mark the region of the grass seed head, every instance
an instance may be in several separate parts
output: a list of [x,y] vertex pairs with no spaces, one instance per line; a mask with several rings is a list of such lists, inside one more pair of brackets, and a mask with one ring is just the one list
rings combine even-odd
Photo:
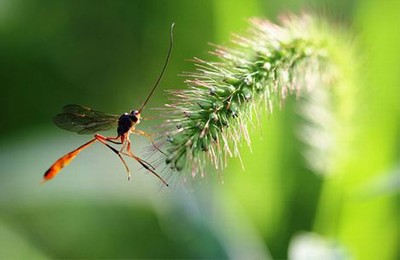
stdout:
[[170,168],[179,171],[189,171],[193,179],[199,176],[204,176],[204,168],[207,160],[218,169],[225,168],[227,158],[233,156],[240,157],[241,144],[243,139],[250,147],[249,127],[259,118],[262,107],[268,115],[273,112],[276,106],[281,107],[285,99],[291,94],[298,95],[303,91],[310,91],[327,83],[331,77],[330,61],[326,45],[326,39],[319,34],[316,25],[319,21],[307,15],[298,16],[290,15],[281,19],[280,25],[261,19],[250,19],[250,28],[246,36],[234,36],[233,42],[235,46],[230,49],[219,46],[213,53],[217,58],[218,62],[210,62],[195,57],[195,72],[186,73],[188,89],[170,91],[170,104],[166,105],[165,117],[169,119],[163,125],[167,142],[165,149],[168,154],[166,161]]

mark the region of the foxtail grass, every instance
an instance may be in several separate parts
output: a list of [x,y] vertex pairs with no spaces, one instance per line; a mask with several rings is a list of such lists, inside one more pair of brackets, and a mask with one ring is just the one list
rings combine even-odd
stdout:
[[233,36],[231,48],[217,46],[212,53],[218,61],[207,61],[194,57],[195,72],[185,73],[187,88],[169,91],[169,101],[165,109],[166,120],[163,125],[167,142],[163,148],[167,154],[165,162],[172,170],[190,172],[191,178],[204,177],[207,164],[212,164],[217,170],[226,167],[228,157],[237,157],[241,160],[240,152],[244,142],[251,148],[250,128],[258,127],[260,117],[266,114],[271,114],[283,107],[286,99],[291,95],[299,97],[315,91],[316,94],[329,90],[340,78],[336,54],[333,50],[338,40],[335,35],[335,30],[322,20],[305,14],[299,16],[289,15],[282,17],[278,25],[264,19],[251,19],[247,34]]

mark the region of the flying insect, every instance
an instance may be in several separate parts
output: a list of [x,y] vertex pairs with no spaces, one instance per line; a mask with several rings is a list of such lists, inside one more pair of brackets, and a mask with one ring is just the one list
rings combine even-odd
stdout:
[[[170,44],[165,62],[160,74],[155,84],[140,109],[131,111],[121,115],[117,115],[105,113],[89,108],[74,104],[63,106],[63,112],[55,116],[53,120],[57,126],[66,130],[75,132],[79,134],[94,134],[94,138],[58,159],[45,173],[42,182],[45,182],[53,178],[81,152],[92,144],[97,141],[103,144],[116,154],[124,165],[129,181],[131,178],[130,170],[122,155],[130,157],[137,161],[140,165],[159,179],[165,186],[169,186],[167,182],[156,172],[154,167],[149,163],[132,153],[131,148],[130,134],[137,134],[148,138],[155,148],[162,153],[163,153],[156,145],[151,135],[136,128],[142,118],[142,112],[158,86],[165,72],[171,53],[173,45],[173,36],[174,22],[171,26],[170,37]],[[110,129],[117,126],[117,137],[107,137],[99,134],[96,132]],[[119,150],[115,148],[110,144],[122,145]]]

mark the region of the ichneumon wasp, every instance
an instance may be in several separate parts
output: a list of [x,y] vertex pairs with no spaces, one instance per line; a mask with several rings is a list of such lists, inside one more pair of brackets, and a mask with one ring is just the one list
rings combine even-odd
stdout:
[[[125,113],[119,116],[117,115],[104,113],[93,109],[74,104],[64,106],[62,113],[54,116],[54,122],[58,127],[81,134],[94,134],[94,138],[58,159],[45,173],[43,178],[43,182],[50,180],[57,175],[62,168],[68,164],[83,150],[95,142],[98,141],[113,151],[117,155],[124,165],[128,176],[128,181],[131,177],[130,170],[122,155],[130,157],[137,161],[143,167],[159,179],[166,187],[170,186],[162,177],[156,173],[155,169],[152,165],[131,152],[131,142],[129,138],[131,133],[141,135],[148,138],[154,147],[159,151],[164,154],[156,145],[150,134],[135,128],[142,118],[141,113],[158,86],[165,72],[171,53],[173,45],[173,34],[174,22],[171,26],[170,37],[170,44],[165,62],[157,81],[139,110],[133,110],[128,113]],[[107,137],[99,134],[96,132],[107,130],[113,127],[117,127],[117,137]],[[114,144],[123,145],[119,151],[109,144]]]

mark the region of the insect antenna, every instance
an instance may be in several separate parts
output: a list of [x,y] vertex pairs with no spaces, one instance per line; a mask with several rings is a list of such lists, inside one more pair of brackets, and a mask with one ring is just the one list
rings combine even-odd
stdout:
[[170,43],[169,48],[165,62],[161,72],[153,88],[149,94],[147,98],[138,112],[141,113],[143,109],[153,94],[155,90],[158,86],[164,74],[172,51],[173,43],[173,31],[175,24],[176,23],[172,23],[170,33]]

